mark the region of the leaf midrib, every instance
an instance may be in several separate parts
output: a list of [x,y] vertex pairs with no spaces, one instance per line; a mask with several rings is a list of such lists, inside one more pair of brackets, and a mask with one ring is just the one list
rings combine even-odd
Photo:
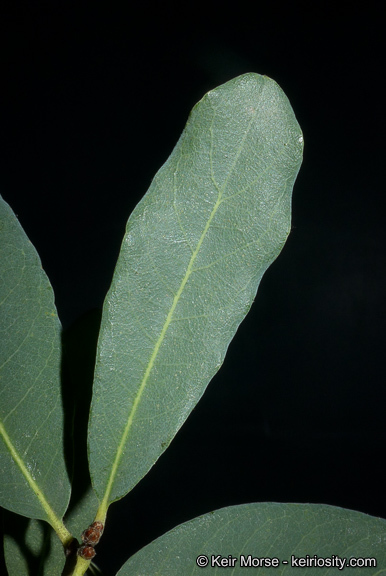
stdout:
[[68,531],[49,503],[45,495],[27,468],[22,458],[16,449],[2,422],[0,420],[0,434],[11,456],[38,500],[47,517],[47,519],[58,535],[63,545],[66,545],[72,538],[71,534]]
[[[108,482],[103,500],[100,506],[100,511],[103,510],[102,515],[104,517],[108,507],[108,503],[109,499],[120,462],[129,433],[148,380],[166,333],[172,320],[173,315],[186,284],[193,270],[193,265],[215,214],[221,202],[220,194],[213,208],[202,235],[192,255],[184,277],[178,290],[174,297],[173,302],[149,361],[141,383],[134,401],[120,442],[117,451]],[[96,519],[99,519],[99,511]]]

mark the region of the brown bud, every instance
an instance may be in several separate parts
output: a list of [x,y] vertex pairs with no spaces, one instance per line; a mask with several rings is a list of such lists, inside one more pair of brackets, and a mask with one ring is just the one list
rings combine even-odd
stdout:
[[81,537],[84,544],[93,546],[97,545],[102,535],[104,527],[102,522],[95,521],[85,530],[83,532]]
[[96,554],[95,550],[92,546],[86,545],[82,545],[84,546],[79,547],[77,553],[80,557],[86,560],[90,560],[94,558]]

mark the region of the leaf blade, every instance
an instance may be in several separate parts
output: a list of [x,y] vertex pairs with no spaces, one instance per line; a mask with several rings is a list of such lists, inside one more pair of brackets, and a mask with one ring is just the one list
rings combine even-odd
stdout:
[[289,231],[292,187],[301,163],[302,136],[291,107],[282,91],[272,80],[250,73],[238,78],[209,93],[194,108],[183,133],[171,156],[155,177],[149,190],[129,219],[112,284],[105,302],[98,348],[89,431],[89,459],[93,485],[100,500],[102,517],[110,503],[126,494],[151,467],[170,442],[221,365],[230,341],[253,301],[262,275],[281,250]]
[[[8,576],[18,576],[22,574],[39,574],[39,576],[59,576],[72,573],[71,567],[75,562],[76,558],[67,558],[65,570],[63,569],[64,559],[63,548],[55,534],[45,523],[38,520],[28,520],[7,511],[4,515],[4,553]],[[78,501],[75,506],[68,509],[65,518],[66,525],[74,536],[80,541],[82,531],[91,524],[97,505],[95,494],[90,486]]]
[[[308,575],[324,575],[338,573],[338,567],[309,565],[291,566],[291,556],[307,560],[307,556],[313,560],[315,554],[320,558],[376,558],[377,566],[365,568],[367,575],[374,576],[386,573],[386,521],[362,513],[326,505],[298,504],[259,503],[224,508],[182,524],[154,541],[130,558],[119,571],[117,576],[128,576],[134,574],[145,576],[173,576],[202,574],[203,567],[197,566],[196,559],[199,555],[206,555],[210,561],[204,573],[217,574],[221,567],[211,566],[211,558],[219,555],[227,559],[230,555],[237,559],[231,572],[234,576],[243,575],[247,566],[240,566],[242,555],[248,563],[248,555],[256,558],[277,558],[280,563],[274,570],[276,574],[286,574],[292,570],[297,574],[305,570]],[[358,574],[358,567],[344,567],[344,574]],[[261,565],[254,568],[260,572],[265,574],[265,569]],[[267,574],[273,566],[266,568]]]
[[70,494],[70,485],[63,451],[63,417],[61,403],[60,372],[61,368],[61,328],[54,304],[53,292],[36,252],[7,203],[0,196],[0,259],[1,263],[0,292],[0,322],[3,338],[0,356],[0,472],[2,479],[0,486],[0,503],[3,507],[25,516],[49,521],[61,534],[63,539],[69,536],[59,520],[66,510]]

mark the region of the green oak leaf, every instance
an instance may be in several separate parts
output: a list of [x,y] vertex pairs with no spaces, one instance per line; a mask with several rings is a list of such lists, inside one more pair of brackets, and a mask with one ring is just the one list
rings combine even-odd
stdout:
[[[53,531],[43,522],[39,520],[29,520],[18,515],[14,515],[10,512],[4,512],[4,550],[6,564],[9,576],[18,576],[26,574],[37,574],[41,576],[70,576],[75,563],[75,557],[67,559],[66,566],[63,547]],[[95,493],[90,486],[74,506],[69,509],[65,517],[66,525],[73,535],[81,542],[81,533],[93,520],[93,516],[97,505]]]
[[[224,508],[194,519],[175,528],[139,551],[123,565],[117,576],[186,576],[227,573],[237,576],[250,573],[262,575],[271,574],[301,576],[331,576],[336,574],[378,576],[386,574],[386,520],[369,516],[362,513],[326,505],[300,504],[258,503]],[[277,565],[261,566],[263,558],[274,559]],[[361,559],[373,558],[372,566],[364,567]],[[324,559],[334,561],[332,565],[326,566]],[[344,569],[339,568],[337,563],[344,560]],[[355,567],[348,564],[359,561]],[[223,558],[224,565],[219,565]],[[314,565],[305,563],[313,561]]]
[[[65,525],[76,539],[81,543],[81,534],[92,522],[98,505],[98,501],[89,481],[86,445],[87,427],[87,416],[90,404],[96,344],[96,335],[99,325],[99,312],[93,311],[84,315],[63,334],[63,371],[68,377],[63,380],[66,391],[75,407],[73,425],[76,435],[73,452],[74,472],[72,479],[72,490],[70,503],[64,518]],[[62,572],[65,560],[62,547],[54,532],[38,520],[28,520],[8,511],[4,516],[4,548],[6,564],[9,576],[18,576],[22,574],[39,574],[39,576],[66,576],[71,573],[71,569],[74,558],[67,558],[65,570]]]
[[70,483],[65,460],[63,435],[64,427],[61,384],[61,328],[54,302],[53,291],[36,252],[7,203],[0,196],[0,329],[1,333],[0,368],[0,505],[19,514],[36,519],[46,520],[53,526],[64,544],[70,537],[61,521],[68,504],[70,493]]
[[230,342],[254,300],[258,286],[264,272],[281,251],[290,229],[292,187],[302,162],[303,136],[287,97],[273,80],[256,74],[245,74],[211,91],[193,109],[183,133],[170,157],[154,178],[150,188],[129,219],[111,287],[105,300],[98,347],[89,430],[89,458],[92,483],[101,504],[96,518],[103,521],[109,504],[125,495],[148,471],[167,447],[202,395],[208,383],[221,366]]

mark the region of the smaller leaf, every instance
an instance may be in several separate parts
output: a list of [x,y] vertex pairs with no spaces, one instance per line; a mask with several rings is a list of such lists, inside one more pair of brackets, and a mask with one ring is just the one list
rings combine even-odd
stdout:
[[[6,511],[4,517],[4,550],[8,576],[18,576],[26,574],[39,574],[39,576],[67,576],[68,572],[63,572],[63,566],[66,564],[62,546],[53,530],[44,522],[37,520],[30,520]],[[82,497],[74,508],[67,513],[65,519],[66,525],[80,543],[80,536],[83,529],[91,523],[97,506],[97,502],[94,492],[90,486],[88,490]]]
[[[325,505],[262,503],[237,506],[221,509],[180,525],[142,549],[125,563],[116,576],[188,576],[221,573],[227,561],[233,562],[232,576],[242,576],[248,572],[248,562],[252,574],[286,574],[314,576],[330,576],[341,573],[340,561],[344,560],[344,575],[364,573],[368,576],[386,574],[386,521],[357,512]],[[263,558],[278,559],[278,566],[262,567]],[[362,559],[375,558],[376,566],[363,568]],[[356,567],[347,566],[353,559],[359,559]],[[301,559],[309,563],[302,566]],[[327,560],[336,563],[327,565]],[[209,563],[205,568],[206,557]],[[224,564],[219,566],[223,558]]]
[[70,536],[60,521],[67,507],[70,494],[70,483],[65,461],[63,435],[64,424],[61,393],[61,327],[55,307],[53,291],[36,252],[8,204],[0,196],[0,331],[2,344],[0,350],[0,505],[19,514],[32,518],[46,520],[55,527],[63,542]]
[[39,576],[61,576],[65,560],[62,545],[54,532],[48,524],[40,520],[28,519],[19,515],[6,511],[4,515],[5,528],[7,532],[4,537],[4,552],[8,576],[15,576],[31,574],[39,574]]

